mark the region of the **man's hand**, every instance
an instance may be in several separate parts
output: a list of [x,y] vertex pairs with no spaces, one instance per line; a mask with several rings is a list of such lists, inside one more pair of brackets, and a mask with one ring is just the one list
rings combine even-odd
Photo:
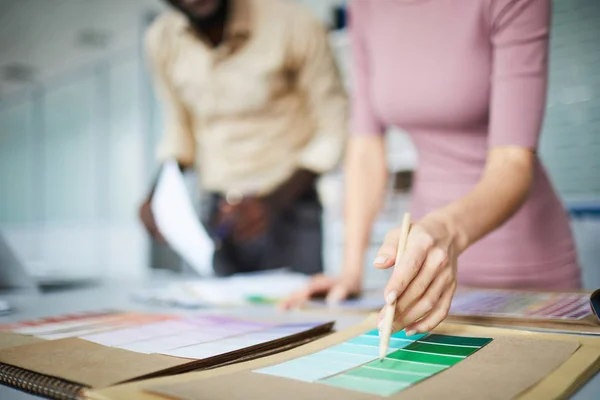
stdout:
[[226,202],[222,203],[218,220],[218,225],[227,224],[231,224],[233,237],[237,241],[243,242],[255,239],[266,232],[271,221],[269,208],[265,200],[257,197],[249,197],[244,199],[238,204],[233,205]]
[[165,245],[166,241],[158,229],[153,214],[151,206],[151,198],[149,198],[139,207],[139,216],[150,236],[160,243]]
[[314,276],[305,288],[296,292],[280,303],[279,307],[285,310],[300,307],[304,302],[309,301],[313,296],[326,295],[326,302],[334,304],[344,300],[351,296],[360,294],[360,280],[356,279],[349,279],[329,277],[323,274],[319,274]]

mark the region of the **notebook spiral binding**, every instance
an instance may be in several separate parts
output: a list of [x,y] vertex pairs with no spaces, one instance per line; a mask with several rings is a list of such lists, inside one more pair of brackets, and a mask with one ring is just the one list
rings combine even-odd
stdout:
[[8,386],[28,393],[58,400],[83,400],[82,393],[86,386],[78,384],[61,379],[33,372],[7,364],[0,363],[0,384]]

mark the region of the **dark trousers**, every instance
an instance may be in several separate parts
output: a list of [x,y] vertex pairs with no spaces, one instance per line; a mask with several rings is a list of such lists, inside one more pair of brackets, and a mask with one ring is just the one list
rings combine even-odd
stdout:
[[[230,236],[223,240],[215,251],[213,260],[215,275],[220,276],[227,276],[237,273],[243,273],[276,269],[286,267],[293,271],[311,275],[319,273],[323,271],[322,250],[322,208],[315,189],[295,201],[293,205],[287,209],[272,216],[268,230],[261,236],[249,242],[239,243]],[[204,219],[205,225],[209,228],[209,232],[214,232],[220,204],[223,198],[218,194],[209,194],[207,207],[203,208],[208,212]]]

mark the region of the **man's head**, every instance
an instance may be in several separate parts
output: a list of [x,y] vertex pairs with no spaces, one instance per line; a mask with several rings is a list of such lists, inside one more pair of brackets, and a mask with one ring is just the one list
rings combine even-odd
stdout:
[[222,10],[225,6],[226,0],[165,0],[171,5],[182,12],[190,18],[199,22],[213,20]]

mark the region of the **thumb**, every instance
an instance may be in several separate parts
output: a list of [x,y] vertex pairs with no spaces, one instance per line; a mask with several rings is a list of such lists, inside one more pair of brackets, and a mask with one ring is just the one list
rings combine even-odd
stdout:
[[345,286],[341,285],[337,284],[339,285],[334,286],[329,293],[326,298],[326,302],[331,305],[335,305],[338,304],[344,300],[347,299],[348,295],[348,290]]

